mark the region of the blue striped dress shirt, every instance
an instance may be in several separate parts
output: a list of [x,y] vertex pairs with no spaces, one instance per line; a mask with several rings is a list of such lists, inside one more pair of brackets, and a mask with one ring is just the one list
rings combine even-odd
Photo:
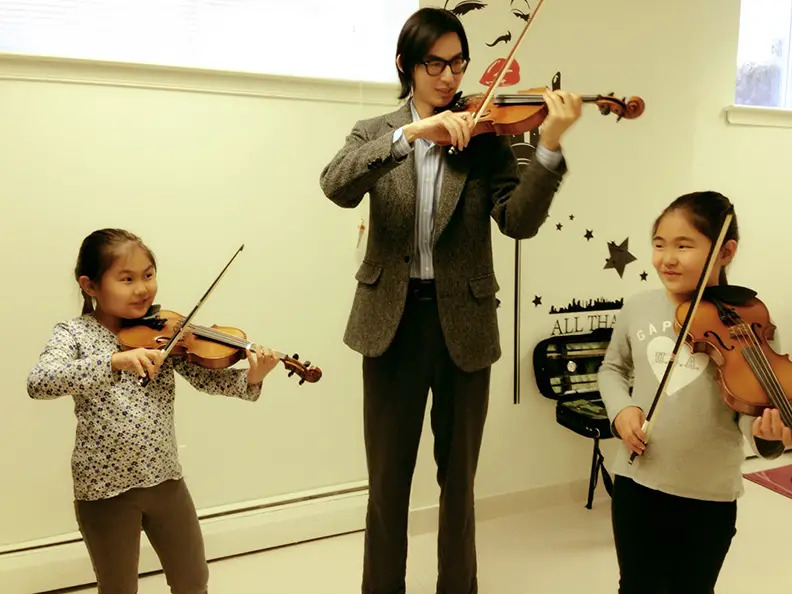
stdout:
[[[392,150],[393,157],[398,161],[404,158],[415,149],[416,192],[415,242],[410,274],[411,278],[434,279],[434,272],[432,250],[432,242],[435,214],[442,184],[446,153],[443,148],[425,139],[418,139],[410,146],[403,134],[403,128],[394,131]],[[560,151],[551,151],[540,145],[536,147],[535,155],[539,163],[554,171],[560,163],[562,156]],[[411,99],[410,104],[413,122],[421,119]]]

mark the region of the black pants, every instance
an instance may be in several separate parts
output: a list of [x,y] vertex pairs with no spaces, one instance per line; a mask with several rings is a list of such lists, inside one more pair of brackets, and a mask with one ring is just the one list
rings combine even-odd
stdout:
[[363,360],[364,398],[364,431],[370,489],[367,513],[362,591],[366,594],[400,594],[405,592],[408,512],[412,480],[429,391],[432,391],[431,425],[434,435],[434,457],[437,464],[437,480],[440,487],[437,594],[473,594],[477,593],[474,503],[474,480],[488,405],[490,367],[468,374],[453,365],[444,341],[431,285],[425,289],[412,288],[403,318],[392,345],[382,356]]
[[621,576],[619,594],[712,594],[724,560],[736,530],[736,502],[712,502],[679,497],[644,487],[623,476],[615,478],[612,506],[612,520],[619,567]]

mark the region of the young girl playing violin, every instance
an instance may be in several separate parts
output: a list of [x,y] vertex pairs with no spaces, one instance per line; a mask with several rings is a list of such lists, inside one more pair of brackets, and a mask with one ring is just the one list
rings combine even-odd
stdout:
[[[743,494],[741,466],[744,459],[743,435],[758,455],[767,458],[779,457],[792,442],[791,430],[784,428],[777,410],[766,410],[761,418],[738,415],[723,401],[715,365],[704,352],[692,354],[686,344],[680,351],[658,415],[653,421],[649,443],[642,427],[676,342],[674,322],[677,306],[693,297],[711,246],[716,241],[730,201],[716,192],[698,192],[681,196],[665,209],[653,226],[653,263],[665,288],[629,298],[619,316],[599,376],[599,387],[616,435],[624,442],[615,463],[612,520],[620,574],[620,594],[711,594],[736,529],[736,499]],[[737,217],[731,222],[707,285],[726,284],[725,268],[735,255],[738,242]],[[627,463],[632,451],[639,455],[632,466]],[[635,382],[630,394],[630,378]]]
[[[116,337],[124,321],[144,317],[157,293],[156,261],[150,249],[135,235],[119,229],[103,229],[88,235],[80,248],[75,274],[84,298],[83,316],[55,324],[54,332],[28,378],[28,394],[37,400],[72,395],[77,419],[76,440],[72,458],[76,518],[96,574],[100,592],[124,593],[137,591],[140,533],[143,528],[157,553],[173,594],[207,593],[208,571],[202,536],[194,504],[183,479],[177,452],[174,422],[174,370],[200,391],[256,401],[264,378],[275,366],[279,358],[257,346],[255,352],[248,350],[249,370],[211,370],[163,355],[161,351],[141,348],[122,352]],[[138,378],[147,375],[153,380],[144,388],[139,386]]]

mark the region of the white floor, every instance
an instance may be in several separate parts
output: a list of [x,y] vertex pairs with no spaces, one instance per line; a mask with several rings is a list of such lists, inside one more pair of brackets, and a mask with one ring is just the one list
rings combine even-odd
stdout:
[[[480,523],[478,527],[479,581],[481,594],[616,594],[618,574],[612,539],[608,498],[599,498],[590,512],[581,505],[556,507]],[[210,563],[210,592],[225,594],[359,594],[363,534],[347,535]],[[792,543],[792,500],[745,480],[746,494],[738,505],[738,532],[722,572],[717,594],[792,594],[792,551],[784,545]],[[435,534],[426,534],[410,539],[407,584],[407,594],[435,594]],[[169,592],[162,574],[143,577],[140,582],[140,594],[165,594]],[[775,461],[749,460],[744,468],[748,472],[792,463],[792,452]],[[94,587],[79,592],[97,592]]]

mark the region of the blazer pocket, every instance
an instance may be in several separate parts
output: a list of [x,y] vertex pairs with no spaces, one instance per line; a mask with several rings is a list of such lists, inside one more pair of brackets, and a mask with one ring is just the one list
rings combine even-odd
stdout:
[[358,270],[355,276],[356,280],[367,285],[374,285],[378,280],[382,272],[382,266],[376,264],[367,260],[364,260]]
[[494,273],[491,273],[487,275],[475,278],[469,280],[469,285],[472,293],[475,298],[481,300],[494,296],[500,289]]

